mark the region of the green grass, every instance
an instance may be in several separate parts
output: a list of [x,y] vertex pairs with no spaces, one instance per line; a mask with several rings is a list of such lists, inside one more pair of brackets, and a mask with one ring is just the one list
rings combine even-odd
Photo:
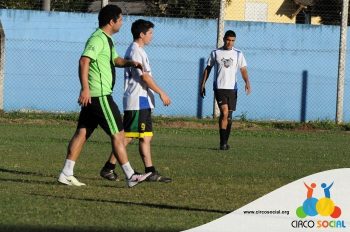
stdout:
[[[99,128],[86,145],[75,167],[75,175],[88,186],[79,188],[59,185],[56,180],[64,162],[67,144],[75,129],[74,117],[47,117],[43,118],[16,116],[2,117],[0,124],[0,231],[141,231],[178,231],[188,229],[206,223],[222,216],[254,200],[275,189],[304,176],[321,171],[350,166],[349,133],[345,130],[282,130],[264,126],[258,128],[252,127],[248,129],[234,129],[230,139],[231,151],[219,151],[216,124],[211,128],[207,127],[208,122],[203,123],[199,122],[192,129],[181,126],[167,129],[162,119],[156,119],[153,147],[153,160],[160,172],[175,179],[171,184],[157,183],[144,183],[131,189],[126,187],[125,181],[113,182],[102,180],[99,176],[99,172],[110,152],[109,138]],[[133,167],[143,172],[143,166],[137,152],[137,144],[133,144],[128,147],[129,158]],[[123,176],[120,167],[116,171]]]

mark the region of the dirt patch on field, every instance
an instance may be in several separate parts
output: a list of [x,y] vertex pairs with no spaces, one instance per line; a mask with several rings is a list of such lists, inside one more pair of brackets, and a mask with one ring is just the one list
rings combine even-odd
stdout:
[[[156,127],[157,126],[171,128],[184,128],[203,129],[218,129],[219,127],[218,122],[213,123],[212,121],[211,123],[205,122],[201,122],[200,120],[196,121],[184,121],[178,120],[180,121],[172,121],[164,122],[166,121],[159,122],[155,122]],[[234,121],[233,124],[233,129],[241,129],[254,130],[258,130],[262,128],[261,126],[251,123],[247,123],[238,121]]]
[[218,127],[217,125],[202,123],[198,122],[182,121],[171,121],[169,122],[155,122],[155,124],[156,126],[172,128],[191,128],[210,129],[214,129]]
[[[191,121],[181,120],[158,120],[156,119],[153,123],[155,127],[175,128],[208,129],[218,129],[218,121],[213,122],[213,121],[208,122],[208,121],[195,120]],[[77,121],[73,120],[50,119],[30,118],[0,118],[0,123],[14,124],[31,125],[68,125],[66,126],[76,125]],[[256,130],[262,127],[252,123],[246,123],[238,121],[233,121],[233,129],[251,129]]]
[[13,119],[5,118],[0,118],[0,123],[14,124],[31,125],[72,125],[76,124],[76,122],[64,120],[48,119],[35,119],[17,118]]
[[[244,121],[238,120],[233,122],[233,129],[246,130],[284,130],[307,131],[323,131],[331,130],[350,131],[350,124],[340,125],[336,125],[333,123],[327,121],[302,123],[296,122],[285,122],[273,121],[269,122],[253,121]],[[41,125],[53,125],[74,126],[77,124],[78,114],[34,114],[16,113],[8,114],[0,112],[0,123],[4,124]],[[207,118],[203,119],[189,118],[168,118],[155,116],[153,119],[154,128],[160,127],[165,128],[179,128],[202,129],[206,129],[217,130],[219,126],[218,123],[218,119],[211,119]]]

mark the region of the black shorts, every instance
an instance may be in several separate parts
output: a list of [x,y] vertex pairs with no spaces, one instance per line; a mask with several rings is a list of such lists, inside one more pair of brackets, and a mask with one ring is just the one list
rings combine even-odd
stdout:
[[132,138],[142,138],[146,136],[153,136],[152,127],[151,109],[143,109],[141,110],[134,110],[124,111],[124,115],[123,122],[125,130],[125,137]]
[[236,110],[237,98],[237,90],[235,89],[218,89],[214,90],[216,100],[219,107],[226,104],[228,105],[229,111],[234,111]]
[[84,107],[82,107],[79,118],[78,123],[78,128],[87,128],[92,133],[95,128],[99,125],[109,135],[113,135],[123,130],[123,125],[121,116],[118,107],[114,101],[111,95],[106,96],[98,97],[91,97],[91,103]]

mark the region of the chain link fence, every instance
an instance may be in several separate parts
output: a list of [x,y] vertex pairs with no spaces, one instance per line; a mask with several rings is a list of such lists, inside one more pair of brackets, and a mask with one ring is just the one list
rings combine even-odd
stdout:
[[[341,1],[299,1],[295,0],[273,1],[247,1],[225,0],[224,25],[225,30],[231,29],[237,32],[236,48],[243,50],[248,63],[248,69],[253,91],[249,97],[244,94],[244,83],[238,73],[239,94],[236,117],[257,120],[293,120],[297,121],[320,120],[334,120],[336,114],[337,84],[341,13]],[[97,27],[97,13],[102,4],[102,1],[50,1],[50,12],[40,11],[44,1],[23,1],[26,10],[14,10],[8,8],[20,8],[17,1],[0,1],[0,6],[7,9],[0,10],[0,18],[5,33],[4,48],[1,57],[3,65],[3,107],[4,111],[23,110],[33,110],[57,112],[80,111],[77,102],[80,86],[78,76],[78,61],[87,38]],[[163,108],[158,98],[155,115],[202,117],[213,117],[213,94],[211,90],[213,73],[207,83],[207,96],[204,100],[199,97],[199,83],[209,54],[217,45],[218,22],[220,1],[182,1],[178,0],[168,1],[109,1],[123,8],[124,16],[124,26],[114,37],[118,54],[122,56],[133,39],[130,32],[131,23],[138,18],[145,18],[155,23],[155,31],[154,40],[146,49],[150,59],[153,74],[157,83],[172,97],[172,106]],[[123,70],[117,68],[117,81],[113,96],[122,109]],[[344,116],[345,121],[350,121],[349,80],[345,75]]]
[[[219,12],[220,0],[130,0],[126,1],[114,0],[102,0],[102,1],[88,0],[0,0],[0,8],[5,9],[41,10],[49,6],[50,10],[56,12],[60,11],[71,12],[97,12],[104,3],[115,4],[121,7],[125,15],[135,15],[165,17],[188,18],[196,18],[211,19],[218,18]],[[306,23],[329,25],[340,25],[343,0],[262,0],[258,1],[248,0],[222,0],[225,4],[225,13],[227,21],[228,20],[275,22]]]

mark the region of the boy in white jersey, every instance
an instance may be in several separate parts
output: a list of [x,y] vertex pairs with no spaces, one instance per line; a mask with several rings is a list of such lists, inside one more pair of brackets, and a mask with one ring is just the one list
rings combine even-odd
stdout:
[[[154,95],[155,93],[159,94],[160,98],[165,106],[168,106],[171,102],[170,98],[167,95],[156,83],[152,75],[148,57],[143,47],[152,41],[154,23],[142,19],[138,19],[132,24],[131,31],[133,35],[134,42],[128,48],[125,55],[125,59],[131,59],[142,64],[143,70],[128,67],[124,69],[124,95],[123,99],[124,113],[123,123],[125,130],[126,144],[130,143],[133,138],[139,139],[139,151],[146,170],[153,173],[145,181],[168,182],[172,182],[171,178],[160,175],[153,165],[151,157],[151,142],[153,134],[152,127],[151,111],[155,108]],[[110,158],[102,169],[100,175],[105,178],[111,180],[117,180],[117,175],[114,171],[116,161],[115,157],[112,153]]]
[[205,93],[205,84],[209,76],[211,70],[213,66],[216,66],[215,73],[214,85],[213,87],[216,100],[220,110],[219,126],[220,140],[220,150],[229,150],[229,145],[227,144],[231,129],[232,123],[232,112],[236,110],[237,94],[237,81],[236,74],[238,70],[240,70],[242,77],[245,82],[245,90],[247,95],[251,93],[251,88],[246,66],[247,66],[246,61],[242,52],[234,47],[234,43],[236,39],[235,31],[229,30],[225,34],[223,40],[224,46],[211,52],[209,59],[208,57],[207,66],[203,73],[203,77],[201,85],[201,95],[204,99]]

